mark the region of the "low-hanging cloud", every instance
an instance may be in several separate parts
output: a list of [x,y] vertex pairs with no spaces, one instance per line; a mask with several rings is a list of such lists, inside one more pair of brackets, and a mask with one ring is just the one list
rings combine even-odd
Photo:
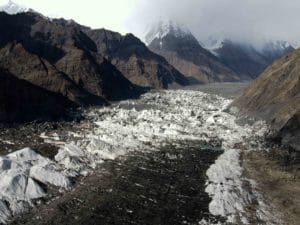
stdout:
[[222,34],[236,41],[249,41],[253,43],[258,43],[265,39],[280,40],[286,40],[297,46],[300,44],[300,0],[204,0],[145,0],[136,0],[135,6],[129,16],[127,22],[128,29],[143,39],[149,27],[160,19],[171,19],[187,26],[199,40],[205,42],[209,36]]

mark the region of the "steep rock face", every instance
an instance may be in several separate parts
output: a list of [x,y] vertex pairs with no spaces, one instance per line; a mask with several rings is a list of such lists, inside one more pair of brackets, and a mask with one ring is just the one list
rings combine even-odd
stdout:
[[220,62],[218,58],[202,47],[190,31],[173,22],[170,21],[166,23],[161,21],[156,27],[155,25],[146,36],[146,40],[149,44],[149,48],[156,53],[165,57],[169,63],[170,63],[183,74],[188,77],[197,82],[203,83],[231,81],[239,81],[240,79],[237,74]]
[[298,111],[283,127],[279,132],[278,135],[282,140],[282,142],[284,145],[288,145],[300,153],[300,131],[299,126],[300,128],[300,111]]
[[34,85],[26,81],[18,79],[15,76],[1,68],[0,69],[0,122],[20,122],[29,121],[35,119],[58,119],[66,116],[68,108],[76,105],[61,95],[44,89]]
[[[119,100],[137,96],[142,90],[129,81],[112,65],[97,52],[97,47],[91,39],[76,26],[72,23],[63,24],[56,20],[49,20],[38,14],[29,12],[11,16],[4,13],[0,13],[0,29],[3,34],[0,38],[0,49],[5,48],[4,53],[0,58],[6,59],[2,66],[8,70],[13,71],[15,75],[34,83],[37,77],[41,76],[41,71],[44,71],[43,77],[47,82],[41,81],[37,84],[43,83],[42,87],[62,93],[72,100],[84,104],[102,104],[106,102],[102,98],[109,100]],[[57,79],[58,76],[60,80],[64,80],[63,85],[57,90],[58,81],[49,81],[49,79]],[[13,51],[15,47],[21,48],[20,45],[24,48],[19,56],[18,51]],[[18,59],[16,64],[11,63],[14,56]],[[13,46],[12,50],[7,46]],[[71,89],[73,93],[68,93]],[[30,63],[33,60],[35,64]],[[30,75],[24,72],[30,72]]]
[[114,65],[133,83],[138,85],[159,88],[167,88],[170,84],[175,83],[182,85],[188,85],[188,80],[162,57],[152,52],[137,38],[131,34],[123,36],[121,34],[103,29],[92,30],[87,28],[83,30],[97,45],[98,52],[102,54]]
[[78,104],[83,104],[87,105],[92,104],[104,104],[105,100],[103,98],[93,95],[81,88],[77,85],[65,74],[59,71],[52,65],[46,60],[36,55],[30,53],[25,50],[21,43],[9,43],[4,47],[0,49],[0,66],[8,70],[20,79],[26,80],[35,85],[46,89],[53,92],[59,93],[66,97],[70,100]]
[[279,60],[274,62],[271,66],[266,69],[263,74],[258,77],[245,91],[241,96],[237,98],[233,104],[233,106],[237,106],[242,112],[252,116],[260,117],[268,121],[276,131],[282,131],[281,136],[284,137],[290,132],[299,132],[300,126],[294,127],[293,123],[298,121],[300,109],[300,50],[297,50],[285,56]]
[[230,68],[238,74],[244,79],[254,79],[266,69],[270,65],[277,59],[281,58],[284,55],[295,50],[292,46],[286,43],[278,42],[267,42],[259,49],[250,44],[246,43],[240,43],[232,41],[228,39],[223,40],[215,41],[216,45],[214,46],[210,46],[209,48],[220,60],[224,64]]

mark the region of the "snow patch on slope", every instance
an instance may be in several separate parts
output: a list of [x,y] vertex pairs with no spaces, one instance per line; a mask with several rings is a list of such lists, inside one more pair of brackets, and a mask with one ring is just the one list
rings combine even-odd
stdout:
[[216,38],[218,39],[211,39],[208,43],[204,44],[204,48],[209,51],[216,56],[218,56],[217,50],[222,48],[224,44],[225,39],[221,38]]
[[288,42],[287,41],[273,40],[268,40],[263,43],[263,45],[256,49],[262,54],[265,54],[279,56],[286,53],[292,51],[290,50],[294,50],[293,49],[292,45]]

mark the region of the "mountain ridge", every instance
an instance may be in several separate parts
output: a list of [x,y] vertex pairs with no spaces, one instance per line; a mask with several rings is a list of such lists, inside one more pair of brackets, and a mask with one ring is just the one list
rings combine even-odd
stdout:
[[[148,35],[148,40],[152,40],[148,46],[152,51],[165,57],[169,63],[170,63],[183,74],[196,80],[200,83],[204,83],[228,81],[239,81],[240,79],[237,74],[223,64],[212,54],[201,46],[198,41],[191,32],[185,29],[183,31],[180,26],[170,21],[166,23],[159,22],[156,28],[154,27]],[[152,32],[153,31],[159,32],[158,33]]]
[[288,42],[284,41],[278,41],[266,40],[259,46],[257,46],[247,42],[238,41],[234,41],[222,35],[220,38],[211,39],[210,44],[206,43],[206,48],[217,57],[226,65],[234,71],[244,77],[250,79],[255,79],[259,75],[270,65],[276,60],[289,53],[295,50]]
[[233,102],[232,107],[238,107],[241,114],[263,119],[267,121],[275,131],[275,136],[280,137],[283,143],[291,146],[295,149],[300,152],[300,144],[298,140],[300,140],[300,119],[299,121],[300,107],[300,48],[276,61],[264,71],[264,73],[251,83],[241,96],[240,96]]
[[[0,35],[0,67],[16,78],[30,83],[35,86],[42,88],[45,92],[49,91],[61,95],[78,106],[107,105],[109,101],[116,101],[138,97],[150,88],[167,88],[175,83],[179,85],[188,85],[188,80],[162,57],[153,53],[137,38],[131,34],[123,36],[111,31],[104,31],[105,35],[110,34],[116,34],[116,38],[108,39],[99,39],[99,31],[90,29],[90,33],[95,33],[100,42],[92,39],[88,34],[88,28],[80,25],[73,21],[67,21],[63,19],[50,19],[32,11],[11,15],[0,11],[0,32],[4,35]],[[117,49],[114,53],[108,46],[114,45]],[[101,50],[101,40],[106,48]],[[100,30],[100,37],[104,32]],[[132,80],[131,74],[136,77]]]
[[98,51],[102,54],[126,76],[131,82],[144,86],[149,86],[157,88],[166,88],[173,83],[177,83],[184,86],[189,84],[188,80],[178,71],[172,66],[161,56],[150,51],[143,42],[141,42],[138,38],[131,34],[122,35],[117,32],[113,32],[105,29],[93,29],[85,28],[84,32],[96,43]]

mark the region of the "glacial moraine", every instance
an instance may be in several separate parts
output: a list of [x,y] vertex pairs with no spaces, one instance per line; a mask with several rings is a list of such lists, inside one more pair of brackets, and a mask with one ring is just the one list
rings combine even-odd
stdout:
[[[47,161],[47,165],[36,163],[35,168],[55,176],[59,173],[65,188],[72,191],[52,192],[53,186],[49,185],[47,180],[38,177],[34,187],[49,187],[46,197],[42,197],[46,203],[17,218],[12,224],[189,224],[246,224],[251,222],[265,224],[277,224],[277,218],[271,217],[261,195],[255,192],[255,184],[243,177],[243,170],[240,162],[241,152],[261,148],[260,143],[267,128],[263,122],[242,126],[235,123],[236,117],[223,111],[232,101],[221,97],[196,91],[174,90],[147,93],[139,99],[121,102],[105,108],[95,108],[85,113],[86,120],[74,126],[71,131],[66,130],[46,131],[39,135],[46,143],[56,145],[59,149],[52,162]],[[10,199],[10,205],[17,201],[25,202],[24,206],[33,206],[37,199],[30,199],[30,193],[22,199]],[[22,163],[19,170],[23,171]],[[55,197],[48,198],[49,194]]]

